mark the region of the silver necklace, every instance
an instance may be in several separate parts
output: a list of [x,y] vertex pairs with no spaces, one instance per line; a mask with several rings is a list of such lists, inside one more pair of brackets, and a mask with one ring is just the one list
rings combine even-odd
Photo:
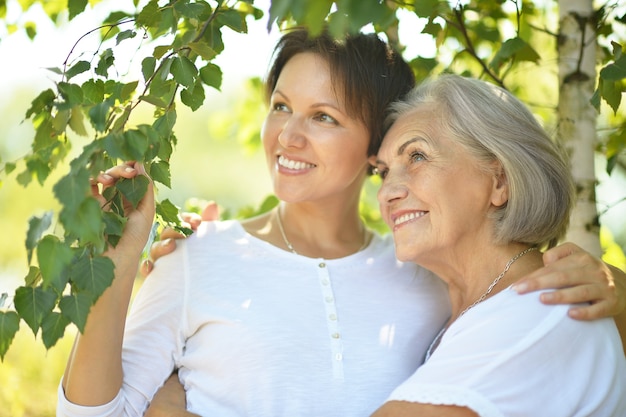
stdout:
[[[478,304],[486,299],[486,298],[491,292],[497,283],[502,279],[513,263],[521,257],[529,252],[538,249],[535,247],[531,247],[524,250],[513,257],[508,261],[503,270],[493,281],[489,286],[485,292],[475,301],[461,312],[455,320],[457,320],[462,316],[469,310]],[[438,333],[435,338],[431,343],[427,351],[426,355],[425,360],[428,360],[431,355],[433,350],[437,347],[443,335],[449,326],[449,325],[442,328]]]
[[509,260],[505,266],[504,270],[497,276],[489,286],[485,292],[475,301],[461,312],[457,318],[457,319],[466,313],[467,311],[486,299],[486,298],[491,292],[497,283],[502,279],[513,263],[521,257],[529,252],[538,249],[535,247],[531,247],[524,250],[513,257]]
[[[287,238],[282,222],[281,216],[279,207],[278,209],[277,207],[276,214],[278,227],[284,242],[288,249],[294,254],[298,255],[298,253],[290,242]],[[367,238],[368,236],[366,227],[363,226],[363,243],[357,252],[359,252],[367,246],[368,240]]]

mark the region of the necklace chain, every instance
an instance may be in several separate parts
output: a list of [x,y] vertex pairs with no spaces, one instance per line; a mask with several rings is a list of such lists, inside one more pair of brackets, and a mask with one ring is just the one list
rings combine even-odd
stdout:
[[[290,251],[298,256],[298,252],[294,248],[290,241],[288,239],[286,235],[282,221],[280,212],[280,208],[277,208],[276,213],[277,223],[282,237],[285,244]],[[363,243],[357,252],[359,252],[367,246],[368,242],[368,235],[367,230],[365,226],[363,226]]]
[[508,261],[503,270],[493,281],[489,286],[485,292],[475,301],[461,312],[458,317],[460,317],[466,313],[467,311],[486,299],[486,298],[491,292],[495,286],[504,276],[514,262],[524,255],[529,252],[538,249],[535,247],[531,247],[524,250],[513,257]]
[[[529,252],[535,250],[539,250],[535,247],[531,247],[524,250],[513,257],[509,260],[505,266],[504,270],[497,276],[489,286],[485,292],[475,301],[461,312],[457,318],[457,319],[464,315],[467,311],[486,299],[486,298],[491,292],[495,286],[504,276],[514,262],[521,257]],[[439,332],[431,343],[427,351],[426,355],[425,360],[428,360],[434,350],[438,345],[449,325],[443,327]]]

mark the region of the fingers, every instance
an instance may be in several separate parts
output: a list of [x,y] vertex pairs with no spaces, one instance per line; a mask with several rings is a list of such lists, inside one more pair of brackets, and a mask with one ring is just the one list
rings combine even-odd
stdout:
[[150,274],[154,267],[153,263],[150,259],[146,259],[141,262],[139,271],[142,277],[145,278]]
[[570,242],[566,242],[548,250],[544,253],[543,258],[544,264],[548,265],[559,260],[575,254],[584,254],[586,253],[583,249],[576,245]]
[[[185,212],[181,214],[181,218],[183,221],[183,226],[188,227],[194,231],[196,231],[198,227],[201,223],[203,219],[200,214],[194,213]],[[179,233],[180,237],[184,237],[185,236]],[[176,238],[175,235],[171,237]]]
[[[157,259],[174,251],[176,247],[174,239],[170,238],[166,238],[166,239],[154,242],[150,248],[150,253],[149,258],[142,261],[140,265],[139,271],[142,277],[147,277],[154,268],[154,263]],[[163,232],[160,236],[163,237]],[[171,230],[170,228],[165,230]]]
[[170,253],[175,250],[176,244],[174,239],[169,238],[167,239],[158,241],[153,243],[150,249],[150,258],[154,262],[159,258]]
[[610,316],[609,303],[605,302],[599,302],[587,306],[577,307],[573,307],[569,309],[568,314],[571,318],[578,320],[589,321]]
[[217,204],[213,201],[209,201],[202,211],[201,216],[202,220],[207,221],[211,221],[218,220],[219,218],[219,208]]
[[139,174],[145,174],[145,171],[141,165],[131,161],[116,166],[111,168],[106,171],[101,173],[97,176],[96,181],[104,185],[111,185],[121,178],[132,178]]

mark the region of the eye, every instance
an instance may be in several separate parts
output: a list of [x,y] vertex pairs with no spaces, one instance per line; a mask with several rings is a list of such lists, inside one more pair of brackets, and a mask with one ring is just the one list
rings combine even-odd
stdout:
[[314,119],[325,123],[338,124],[337,120],[331,116],[325,113],[319,113],[315,115]]
[[388,171],[388,169],[384,168],[374,167],[372,170],[373,175],[376,175],[379,176],[383,181],[387,175]]
[[412,151],[409,155],[409,159],[411,163],[416,162],[423,161],[427,160],[426,156],[423,152],[417,151]]
[[287,105],[281,102],[277,102],[273,104],[272,109],[275,111],[284,112],[288,112],[289,110],[289,109]]

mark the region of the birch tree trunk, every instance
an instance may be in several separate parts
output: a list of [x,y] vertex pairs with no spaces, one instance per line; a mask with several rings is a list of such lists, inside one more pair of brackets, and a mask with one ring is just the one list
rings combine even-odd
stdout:
[[559,0],[559,40],[558,44],[559,68],[558,136],[561,144],[565,146],[570,156],[572,173],[576,184],[577,200],[571,219],[567,240],[574,242],[596,256],[601,256],[595,192],[596,181],[595,176],[594,151],[596,140],[596,124],[597,114],[590,101],[594,91],[596,76],[596,44],[594,28],[592,23],[593,15],[592,0]]

